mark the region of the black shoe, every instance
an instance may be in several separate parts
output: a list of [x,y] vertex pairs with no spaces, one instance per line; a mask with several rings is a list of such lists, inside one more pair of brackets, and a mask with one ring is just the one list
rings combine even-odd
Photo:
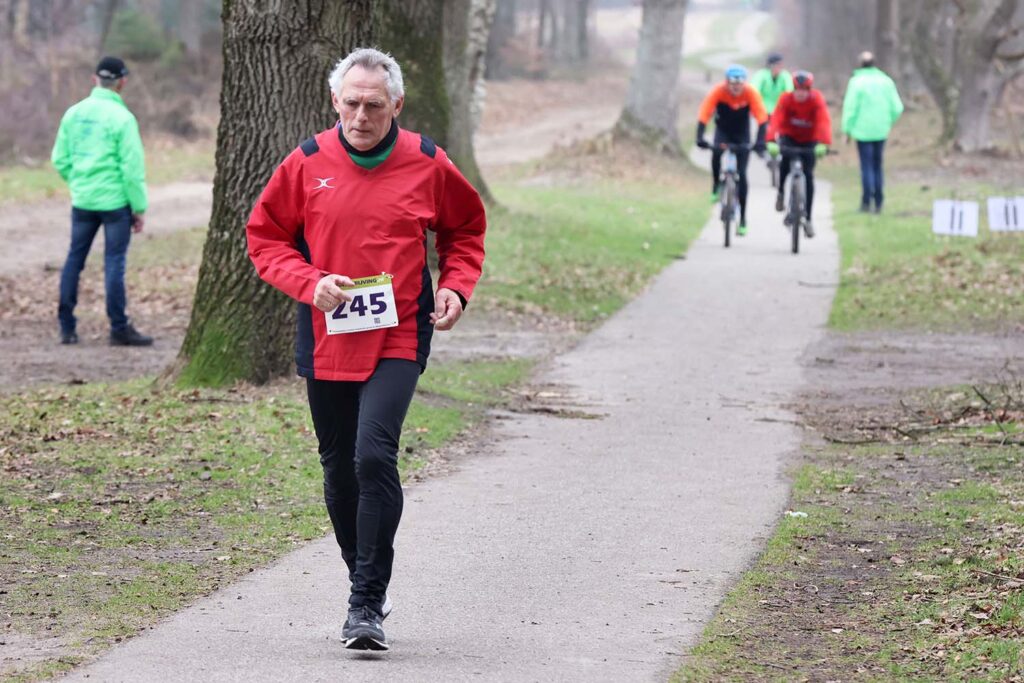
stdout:
[[882,210],[882,206],[879,204],[874,207],[873,212],[875,214],[881,214]]
[[79,343],[79,339],[77,333],[72,331],[73,332],[61,332],[61,344],[70,345]]
[[778,212],[782,212],[784,209],[784,196],[781,192],[777,194],[775,205],[775,210]]
[[110,345],[115,346],[151,346],[154,338],[140,334],[130,323],[123,330],[110,332]]
[[382,627],[382,616],[373,609],[365,606],[350,609],[342,633],[346,649],[385,651],[390,648]]
[[868,213],[872,210],[869,203],[863,203],[860,205],[859,212],[862,213]]

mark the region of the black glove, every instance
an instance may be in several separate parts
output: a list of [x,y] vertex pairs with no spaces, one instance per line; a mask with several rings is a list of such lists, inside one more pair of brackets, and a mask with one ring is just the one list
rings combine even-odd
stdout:
[[759,156],[763,156],[766,150],[766,145],[764,141],[759,141],[754,144],[753,149],[754,153]]
[[706,125],[698,121],[696,133],[696,143],[699,148],[704,149],[710,149],[711,145],[705,140],[705,133]]

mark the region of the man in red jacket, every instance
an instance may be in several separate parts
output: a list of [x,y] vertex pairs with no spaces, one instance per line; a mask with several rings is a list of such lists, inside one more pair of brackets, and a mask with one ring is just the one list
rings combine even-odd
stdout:
[[777,156],[783,146],[778,194],[776,200],[776,211],[784,211],[784,189],[792,158],[797,155],[802,160],[806,183],[806,212],[805,233],[808,238],[815,236],[811,219],[814,194],[814,170],[816,159],[824,156],[832,142],[832,124],[826,101],[821,92],[813,88],[813,75],[806,71],[798,71],[794,76],[794,90],[781,96],[769,122],[768,135],[768,149],[773,156]]
[[[381,624],[390,611],[387,590],[392,571],[394,539],[404,502],[397,465],[399,436],[420,373],[425,369],[433,330],[450,330],[459,319],[480,276],[484,257],[485,210],[477,193],[442,150],[427,137],[401,129],[395,121],[405,101],[401,68],[390,56],[373,49],[357,49],[339,63],[328,79],[340,123],[306,140],[278,166],[254,208],[247,226],[248,252],[261,278],[299,302],[296,356],[299,375],[306,378],[309,403],[323,467],[325,501],[351,582],[349,610],[342,634],[347,648],[385,650],[389,647]],[[441,268],[435,294],[427,264],[427,230],[433,230]]]

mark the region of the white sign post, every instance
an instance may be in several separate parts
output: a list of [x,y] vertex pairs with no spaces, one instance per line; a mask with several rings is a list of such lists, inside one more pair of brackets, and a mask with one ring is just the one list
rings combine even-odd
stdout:
[[989,227],[993,231],[1024,231],[1024,197],[990,197],[987,202]]
[[978,202],[950,200],[935,200],[933,207],[933,233],[943,235],[977,237],[979,220],[979,206]]

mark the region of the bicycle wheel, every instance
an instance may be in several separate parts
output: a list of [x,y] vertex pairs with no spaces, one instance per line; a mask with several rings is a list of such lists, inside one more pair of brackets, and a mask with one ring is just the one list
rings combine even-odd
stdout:
[[735,194],[735,182],[732,176],[727,176],[722,196],[721,217],[724,229],[724,245],[726,248],[730,247],[731,241],[731,225],[734,214],[733,206]]
[[799,250],[800,233],[805,219],[804,214],[804,178],[801,176],[793,179],[791,186],[790,202],[788,216],[788,221],[790,225],[792,240],[791,248],[793,254],[797,254]]

